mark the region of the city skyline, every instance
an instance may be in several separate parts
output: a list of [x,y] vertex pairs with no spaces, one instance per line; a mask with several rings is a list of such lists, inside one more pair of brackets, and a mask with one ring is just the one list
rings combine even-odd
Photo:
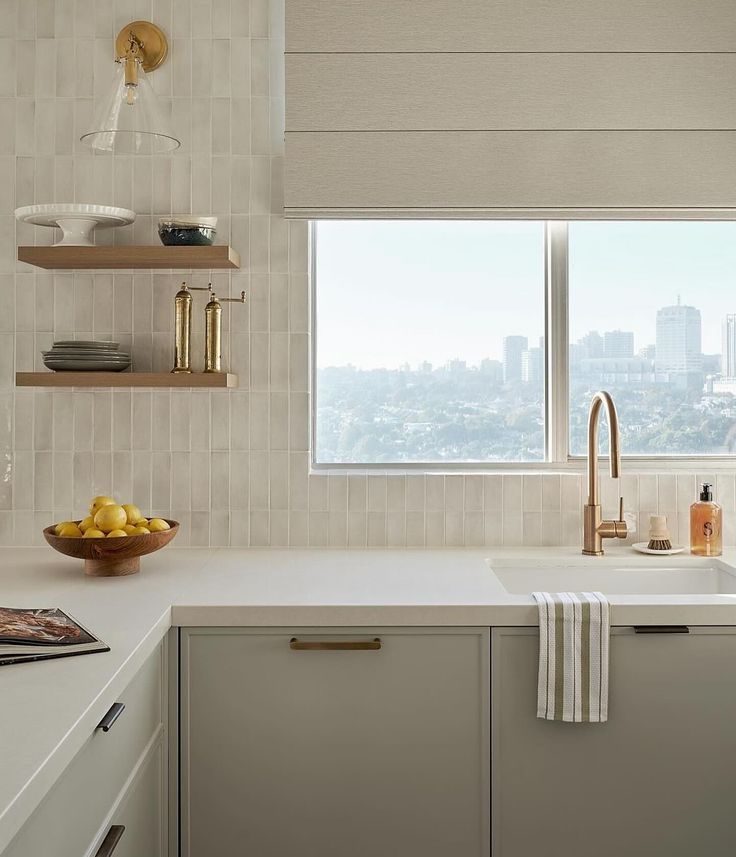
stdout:
[[[637,343],[634,332],[627,330],[590,330],[575,342],[569,342],[571,367],[580,365],[584,361],[607,360],[625,361],[629,359],[651,361],[658,372],[673,374],[699,373],[703,368],[703,357],[722,357],[730,353],[730,364],[720,367],[720,375],[731,380],[736,380],[736,313],[727,313],[722,320],[722,351],[703,351],[700,315],[700,309],[680,302],[657,309],[657,331],[654,342]],[[425,359],[414,365],[406,362],[397,367],[380,367],[428,372],[436,370],[456,371],[470,369],[485,370],[487,374],[494,374],[497,370],[504,383],[522,382],[532,383],[541,379],[544,363],[544,337],[539,337],[537,345],[531,345],[528,337],[516,333],[503,337],[501,360],[486,355],[475,362],[457,356],[437,364]],[[349,362],[345,367],[362,369]]]

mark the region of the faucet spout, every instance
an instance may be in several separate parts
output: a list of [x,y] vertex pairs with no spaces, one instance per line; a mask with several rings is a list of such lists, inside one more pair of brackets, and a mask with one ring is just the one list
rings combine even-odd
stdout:
[[601,407],[605,406],[609,430],[609,458],[610,474],[612,478],[619,478],[621,469],[620,452],[620,436],[617,412],[611,395],[605,391],[598,391],[593,397],[590,407],[588,425],[588,505],[598,505],[599,501],[598,488],[598,445],[599,419]]
[[583,511],[583,526],[584,530],[583,553],[589,555],[603,555],[602,542],[603,538],[627,538],[627,526],[623,519],[623,501],[619,502],[619,520],[603,521],[599,495],[598,448],[599,425],[601,408],[605,406],[609,429],[609,461],[611,478],[619,478],[621,470],[620,449],[620,434],[617,413],[612,397],[605,391],[598,391],[593,397],[590,408],[588,426],[588,499]]

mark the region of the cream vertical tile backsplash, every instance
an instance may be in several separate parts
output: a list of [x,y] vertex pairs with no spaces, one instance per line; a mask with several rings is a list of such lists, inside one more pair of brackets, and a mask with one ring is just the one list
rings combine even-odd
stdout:
[[[137,2],[75,0],[8,0],[0,49],[8,67],[0,83],[0,544],[40,544],[40,525],[80,513],[91,495],[105,492],[132,499],[156,514],[171,514],[184,524],[178,543],[194,545],[356,547],[433,547],[579,543],[584,477],[579,474],[487,475],[309,473],[309,306],[307,225],[281,218],[283,154],[283,4],[278,0],[144,0]],[[113,337],[132,349],[137,370],[169,370],[172,359],[173,295],[181,279],[204,285],[208,272],[48,272],[15,263],[15,243],[52,243],[51,231],[14,223],[13,207],[34,202],[74,200],[135,207],[139,217],[133,228],[98,234],[100,242],[157,243],[156,217],[173,211],[217,214],[219,241],[233,244],[243,257],[241,272],[211,272],[218,294],[248,292],[249,304],[224,309],[224,361],[240,378],[240,389],[230,391],[48,390],[14,389],[14,371],[42,368],[39,352],[55,338]],[[94,157],[77,140],[92,116],[93,101],[109,84],[114,33],[132,18],[151,18],[170,35],[170,60],[149,79],[168,105],[184,145],[172,157]],[[641,529],[653,511],[669,515],[673,537],[686,542],[688,508],[695,495],[696,475],[628,476],[622,481],[628,509],[638,512]],[[725,509],[726,542],[736,542],[736,485],[732,475],[718,476],[715,490]],[[197,297],[193,354],[202,353],[202,301]],[[605,478],[601,496],[613,514],[618,489]]]

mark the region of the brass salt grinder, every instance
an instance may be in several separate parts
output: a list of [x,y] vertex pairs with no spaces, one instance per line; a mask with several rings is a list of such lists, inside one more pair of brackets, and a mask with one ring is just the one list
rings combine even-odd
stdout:
[[205,308],[205,373],[222,373],[221,362],[222,302],[246,303],[246,291],[241,291],[239,298],[224,298],[218,299],[217,295],[210,289],[211,293],[210,299]]
[[175,374],[180,373],[191,373],[191,342],[192,320],[192,299],[191,290],[197,290],[206,291],[212,294],[212,286],[210,282],[206,287],[189,287],[186,282],[182,282],[181,289],[176,293],[174,301],[175,307],[175,347],[174,366],[171,372]]

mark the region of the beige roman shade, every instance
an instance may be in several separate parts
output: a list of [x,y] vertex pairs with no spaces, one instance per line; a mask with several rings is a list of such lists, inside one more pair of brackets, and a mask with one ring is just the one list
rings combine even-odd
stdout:
[[285,212],[290,217],[505,217],[624,218],[733,217],[736,212],[736,0],[286,0],[286,123]]

